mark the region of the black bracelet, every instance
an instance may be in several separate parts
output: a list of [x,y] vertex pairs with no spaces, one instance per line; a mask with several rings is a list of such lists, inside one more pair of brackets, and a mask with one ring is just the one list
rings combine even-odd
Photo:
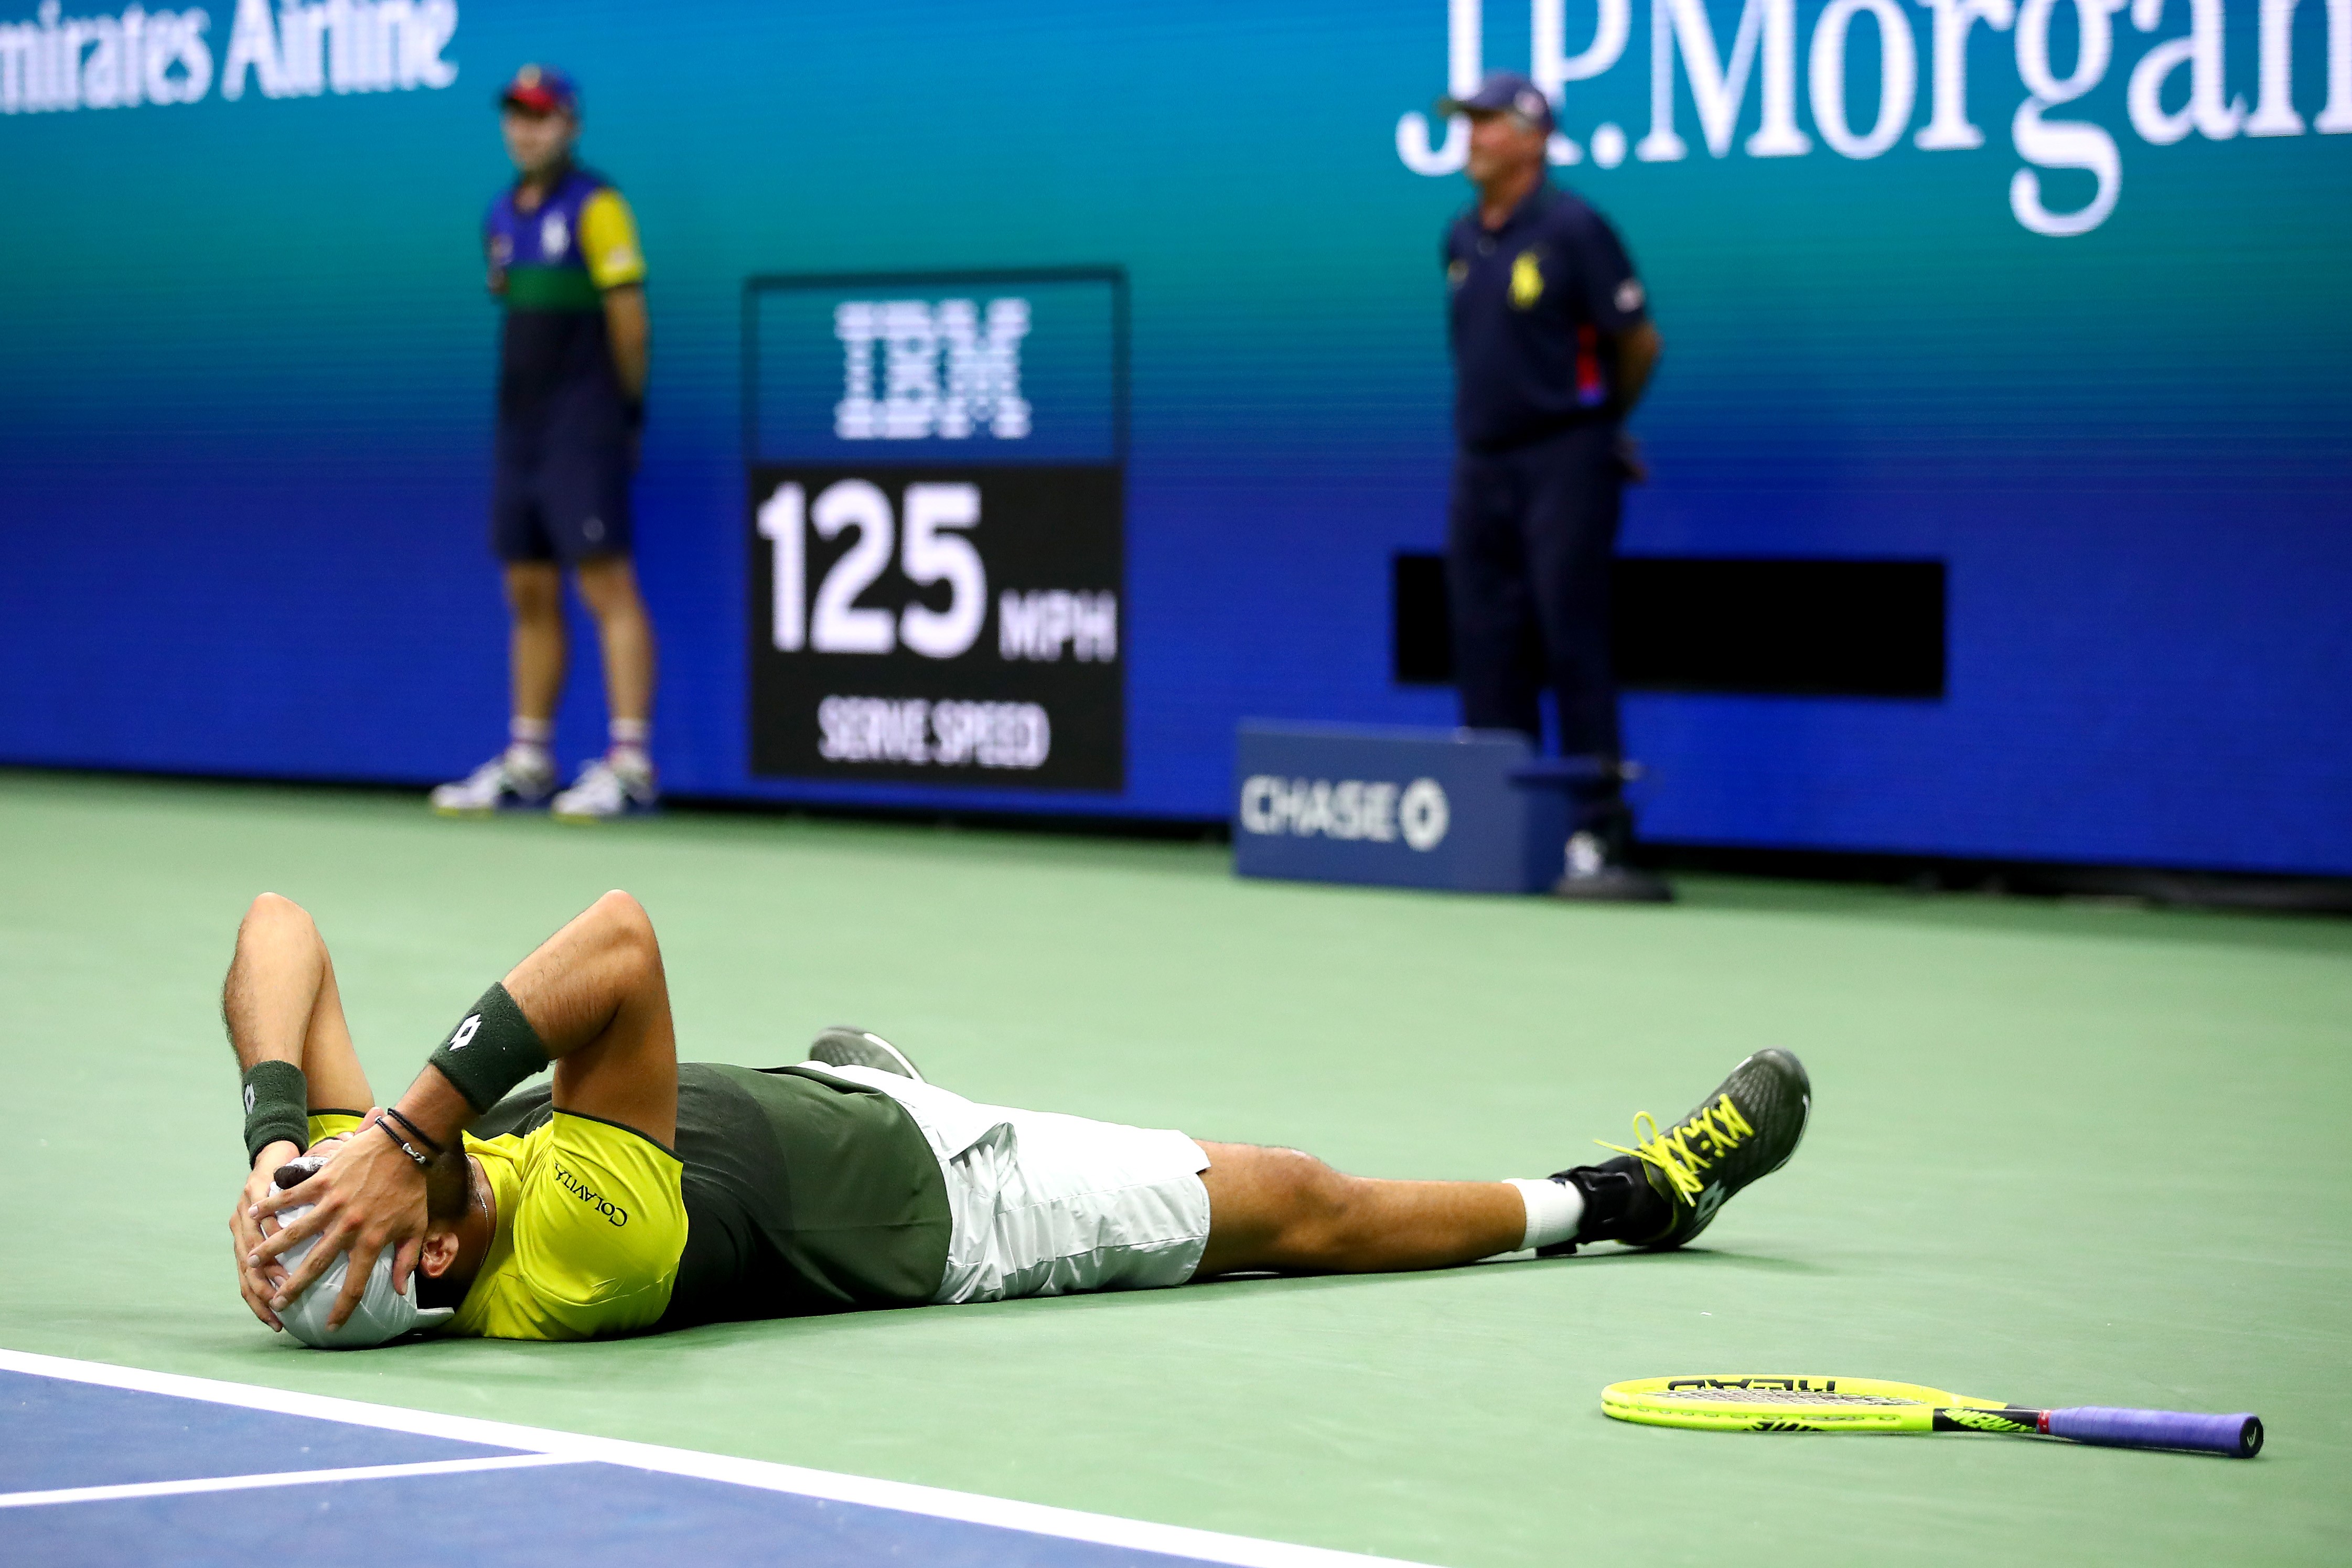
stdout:
[[384,1109],[384,1116],[398,1121],[403,1127],[435,1155],[440,1155],[446,1152],[443,1145],[426,1134],[410,1119],[394,1108]]
[[431,1164],[431,1157],[418,1150],[396,1131],[388,1120],[380,1119],[373,1124],[385,1133],[421,1171]]

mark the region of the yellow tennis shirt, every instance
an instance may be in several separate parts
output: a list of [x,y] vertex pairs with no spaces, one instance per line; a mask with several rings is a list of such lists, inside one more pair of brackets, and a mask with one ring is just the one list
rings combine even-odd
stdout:
[[[570,1342],[642,1330],[658,1321],[668,1304],[688,1230],[681,1184],[683,1167],[674,1152],[629,1128],[585,1115],[559,1110],[531,1131],[463,1142],[489,1181],[497,1223],[491,1247],[456,1315],[440,1331],[449,1335]],[[352,1128],[359,1119],[346,1116],[312,1116],[311,1142]]]

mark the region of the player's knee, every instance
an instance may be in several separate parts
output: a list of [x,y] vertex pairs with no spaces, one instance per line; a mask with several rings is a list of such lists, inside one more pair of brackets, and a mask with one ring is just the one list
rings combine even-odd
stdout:
[[1293,1267],[1322,1268],[1341,1267],[1353,1244],[1358,1205],[1355,1179],[1342,1174],[1321,1161],[1299,1152],[1284,1151],[1283,1177],[1287,1189],[1288,1220],[1285,1227],[1284,1249],[1293,1259]]
[[540,622],[561,617],[561,577],[552,564],[528,563],[509,566],[506,575],[507,600],[514,618],[521,622]]
[[580,563],[575,572],[581,595],[593,616],[601,620],[616,614],[632,612],[637,604],[634,575],[626,556],[596,557]]

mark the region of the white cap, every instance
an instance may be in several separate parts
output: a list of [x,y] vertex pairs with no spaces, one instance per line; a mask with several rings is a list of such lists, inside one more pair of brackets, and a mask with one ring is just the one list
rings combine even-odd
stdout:
[[[360,1301],[340,1329],[330,1329],[327,1322],[347,1279],[351,1254],[343,1253],[278,1316],[288,1331],[309,1347],[329,1349],[356,1349],[381,1346],[412,1331],[436,1327],[455,1315],[453,1308],[420,1309],[415,1297],[417,1279],[413,1274],[406,1295],[394,1290],[392,1274],[395,1249],[388,1247],[378,1254]],[[311,1237],[289,1248],[278,1260],[290,1271],[295,1271],[318,1241]],[[290,1225],[309,1211],[309,1205],[282,1212],[277,1216],[281,1225]]]

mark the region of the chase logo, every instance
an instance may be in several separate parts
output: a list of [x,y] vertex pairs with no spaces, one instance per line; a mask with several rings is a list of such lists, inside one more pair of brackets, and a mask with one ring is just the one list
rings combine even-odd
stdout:
[[1435,779],[1422,776],[1402,787],[1389,781],[1286,779],[1262,773],[1246,780],[1241,789],[1238,817],[1244,833],[1391,844],[1401,838],[1414,852],[1430,852],[1444,840],[1450,826],[1450,806],[1444,791]]

